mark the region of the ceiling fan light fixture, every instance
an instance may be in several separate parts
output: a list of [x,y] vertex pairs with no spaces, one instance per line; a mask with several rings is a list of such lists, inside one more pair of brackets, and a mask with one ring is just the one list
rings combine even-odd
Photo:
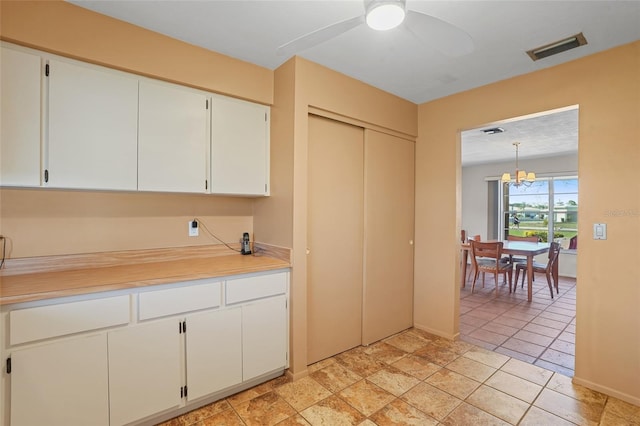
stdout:
[[396,27],[402,23],[405,17],[404,2],[398,1],[372,1],[367,9],[366,18],[366,22],[369,27],[373,29],[382,31],[391,29]]

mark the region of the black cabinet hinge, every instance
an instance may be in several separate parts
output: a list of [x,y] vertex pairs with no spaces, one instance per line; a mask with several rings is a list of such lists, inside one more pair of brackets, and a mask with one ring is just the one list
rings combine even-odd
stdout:
[[47,64],[45,66],[45,76],[47,76],[48,77],[50,73],[50,66],[51,65]]
[[11,364],[11,358],[7,358],[6,363],[6,372],[7,374],[11,374],[11,369],[12,371]]

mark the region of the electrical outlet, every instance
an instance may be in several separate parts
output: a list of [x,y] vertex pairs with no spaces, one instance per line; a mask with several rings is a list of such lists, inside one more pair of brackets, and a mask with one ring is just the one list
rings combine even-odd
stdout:
[[195,220],[188,222],[188,235],[191,237],[195,237],[199,236],[199,231],[198,222]]

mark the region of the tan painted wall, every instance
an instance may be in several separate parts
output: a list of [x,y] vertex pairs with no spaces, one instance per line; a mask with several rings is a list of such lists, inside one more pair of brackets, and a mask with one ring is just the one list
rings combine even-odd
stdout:
[[[9,238],[8,254],[10,258],[73,253],[195,245],[218,243],[201,230],[199,237],[187,237],[187,221],[198,216],[210,230],[228,242],[237,242],[243,233],[253,231],[252,200],[248,199],[183,194],[135,193],[118,193],[83,191],[23,190],[1,189],[0,194],[0,232]],[[273,71],[184,43],[87,10],[68,3],[57,1],[1,1],[0,6],[0,39],[88,62],[267,104],[273,101]]]
[[[579,168],[580,214],[579,232],[582,236],[577,264],[577,321],[575,381],[579,383],[640,405],[640,317],[637,312],[640,301],[640,273],[637,268],[640,256],[640,124],[640,41],[551,68],[514,78],[420,105],[419,110],[419,133],[416,156],[416,250],[414,324],[451,338],[458,332],[458,242],[460,222],[460,196],[461,188],[459,131],[499,120],[576,104],[580,107],[578,164]],[[600,241],[591,240],[592,223],[608,223],[608,240]],[[437,248],[425,243],[431,240],[442,241]]]
[[[272,239],[265,239],[266,243],[281,244],[291,247],[293,267],[291,282],[291,372],[295,378],[307,374],[307,320],[306,316],[307,282],[306,250],[307,244],[307,180],[308,114],[311,107],[343,116],[344,120],[355,119],[365,126],[383,127],[410,137],[417,135],[417,106],[409,102],[309,61],[296,57],[276,70],[275,99],[272,121],[282,121],[283,126],[272,126],[272,146],[271,155],[272,165],[293,160],[288,169],[288,176],[280,177],[290,184],[279,199],[274,197],[257,202],[254,226],[256,235],[272,235]],[[285,207],[283,214],[288,215],[291,206],[291,222],[287,224],[281,220],[279,209]],[[282,240],[277,234],[290,236],[290,240]],[[285,104],[293,98],[293,107]]]
[[292,225],[293,221],[293,160],[294,154],[293,143],[295,95],[295,60],[291,59],[277,69],[274,74],[274,104],[271,109],[271,137],[270,142],[271,156],[270,179],[271,189],[269,198],[261,199],[256,199],[254,223],[258,233],[257,238],[261,241],[284,247],[292,247],[293,233]]
[[273,94],[273,72],[265,68],[225,56],[88,10],[60,0],[41,1],[0,1],[0,38],[7,41],[77,59],[147,76],[246,99],[271,105]]
[[196,217],[214,234],[227,242],[239,242],[243,232],[252,232],[253,225],[251,200],[200,195],[114,192],[68,191],[45,189],[1,189],[0,194],[0,233],[8,238],[7,254],[12,258],[66,254],[218,244],[201,226],[198,237],[188,237],[188,221]]

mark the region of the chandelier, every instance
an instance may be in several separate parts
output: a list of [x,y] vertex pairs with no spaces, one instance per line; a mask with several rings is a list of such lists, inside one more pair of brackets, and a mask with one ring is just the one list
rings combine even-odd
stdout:
[[516,169],[514,179],[511,178],[511,174],[507,172],[503,174],[501,179],[502,183],[507,183],[517,187],[523,185],[528,187],[536,180],[535,173],[531,172],[527,173],[527,172],[523,170],[519,170],[518,159],[518,151],[520,142],[514,142],[513,144],[516,149]]

